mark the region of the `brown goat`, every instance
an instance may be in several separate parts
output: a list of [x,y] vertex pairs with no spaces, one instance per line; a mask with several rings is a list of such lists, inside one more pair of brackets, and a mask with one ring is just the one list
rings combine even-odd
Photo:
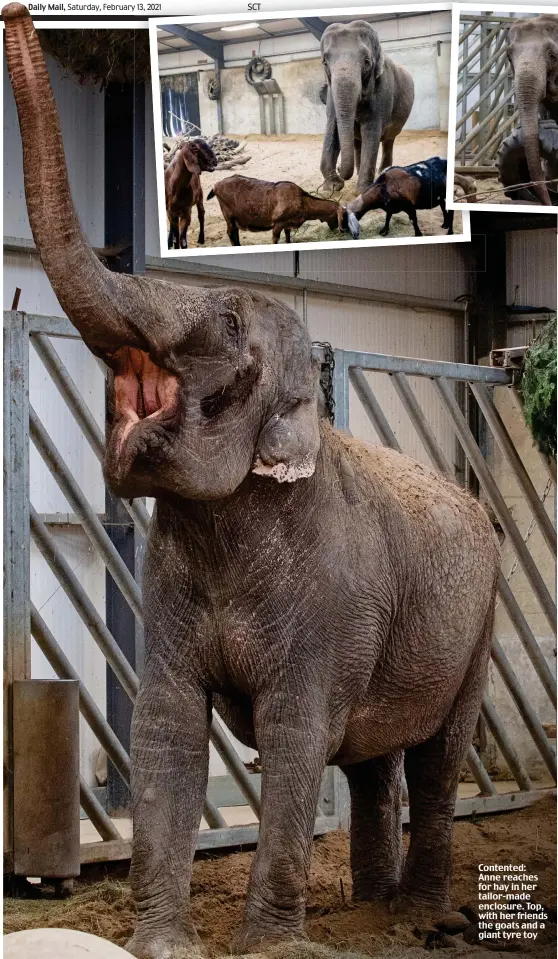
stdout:
[[423,235],[418,224],[416,211],[440,206],[443,214],[443,228],[447,228],[449,234],[453,234],[454,210],[446,210],[445,199],[446,191],[447,159],[436,156],[404,167],[387,167],[366,191],[348,204],[348,210],[354,213],[359,221],[369,210],[382,209],[387,213],[384,226],[380,231],[380,236],[388,236],[391,216],[400,212],[406,212],[413,224],[415,236],[419,237]]
[[204,244],[204,222],[205,216],[200,175],[202,171],[212,172],[217,166],[217,159],[212,149],[201,139],[195,139],[182,144],[165,171],[165,187],[166,209],[169,222],[168,249],[187,249],[187,231],[190,225],[193,205],[197,206],[200,228],[198,244]]
[[257,232],[272,229],[273,243],[277,244],[284,229],[286,242],[290,244],[290,231],[298,228],[307,220],[319,220],[327,223],[331,230],[338,229],[342,231],[348,228],[355,239],[359,234],[358,220],[343,206],[334,201],[313,196],[294,183],[287,181],[271,182],[237,175],[233,175],[217,182],[208,195],[206,199],[217,198],[227,225],[228,236],[232,245],[240,246],[239,228]]

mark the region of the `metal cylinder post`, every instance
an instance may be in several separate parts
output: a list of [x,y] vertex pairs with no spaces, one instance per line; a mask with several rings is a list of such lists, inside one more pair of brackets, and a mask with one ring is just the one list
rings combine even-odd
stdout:
[[14,682],[13,693],[14,739],[14,871],[16,875],[61,879],[78,876],[80,872],[80,784],[79,761],[79,681],[58,680],[23,680]]

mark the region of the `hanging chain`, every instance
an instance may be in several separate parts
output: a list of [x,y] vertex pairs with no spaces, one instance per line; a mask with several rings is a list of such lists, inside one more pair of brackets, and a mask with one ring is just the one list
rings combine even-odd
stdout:
[[335,406],[333,376],[335,363],[334,354],[334,350],[329,342],[313,342],[313,346],[324,350],[324,360],[321,365],[320,383],[324,396],[327,411],[327,415],[332,425],[334,421],[334,412]]

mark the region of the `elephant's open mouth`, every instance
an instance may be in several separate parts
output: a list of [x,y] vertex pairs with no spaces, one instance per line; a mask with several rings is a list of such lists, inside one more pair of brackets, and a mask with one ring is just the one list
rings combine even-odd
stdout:
[[123,347],[111,356],[111,366],[115,371],[114,386],[117,440],[116,451],[118,457],[123,453],[124,447],[137,427],[149,424],[171,427],[177,420],[179,405],[179,381],[176,376],[159,367],[152,361],[147,353],[137,348]]

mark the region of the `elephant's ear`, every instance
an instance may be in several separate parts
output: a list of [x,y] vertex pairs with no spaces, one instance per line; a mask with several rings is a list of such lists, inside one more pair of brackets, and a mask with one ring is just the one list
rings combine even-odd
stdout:
[[385,63],[385,59],[381,47],[378,52],[377,58],[375,63],[374,74],[376,81],[381,76],[384,71]]
[[265,423],[258,437],[252,471],[258,475],[271,477],[280,482],[291,482],[312,476],[315,470],[320,443],[318,424],[317,401],[315,396],[310,399],[300,400],[290,409],[282,414],[275,414]]

